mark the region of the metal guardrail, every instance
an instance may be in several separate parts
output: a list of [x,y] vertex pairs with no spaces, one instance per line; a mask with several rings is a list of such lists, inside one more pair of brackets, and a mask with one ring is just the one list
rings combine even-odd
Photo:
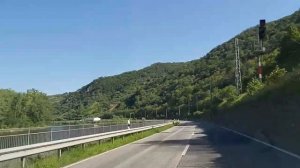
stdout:
[[[75,128],[75,129],[70,126],[69,125],[68,129],[55,131],[55,129],[50,131],[41,132],[35,133],[31,133],[29,130],[27,134],[8,135],[4,136],[0,136],[0,149],[5,149],[15,147],[30,145],[35,144],[60,140],[91,135],[109,132],[113,131],[124,130],[128,128],[127,124],[115,124],[113,125],[97,126],[85,128]],[[135,128],[152,125],[161,124],[165,122],[164,121],[158,120],[156,120],[151,121],[146,121],[142,122],[134,123],[131,124],[131,128]]]
[[14,159],[21,158],[21,167],[24,168],[26,167],[26,157],[29,156],[42,153],[51,151],[58,150],[58,158],[61,157],[63,147],[64,148],[78,145],[82,145],[88,143],[98,141],[100,142],[101,140],[108,139],[112,138],[112,143],[114,139],[114,137],[118,137],[143,131],[164,126],[170,124],[170,121],[151,121],[149,122],[145,122],[143,126],[141,127],[140,128],[137,124],[133,125],[139,128],[135,128],[134,128],[109,132],[92,135],[89,135],[81,137],[70,138],[62,140],[55,141],[36,144],[30,145],[11,148],[5,149],[0,150],[0,163],[4,161],[6,161]]

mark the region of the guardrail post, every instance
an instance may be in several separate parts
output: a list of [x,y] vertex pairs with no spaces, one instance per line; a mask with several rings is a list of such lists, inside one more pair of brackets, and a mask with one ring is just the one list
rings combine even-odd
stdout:
[[52,127],[51,126],[50,135],[50,141],[54,140],[53,139],[52,131]]
[[95,134],[95,123],[93,126],[93,134]]
[[62,155],[62,149],[58,149],[58,158],[60,159]]
[[21,167],[24,168],[25,168],[26,164],[26,159],[27,158],[23,157],[21,159]]
[[69,124],[68,131],[68,136],[70,139],[70,126]]
[[83,132],[83,135],[81,136],[85,136],[85,125],[83,123],[83,130],[82,128]]
[[28,139],[27,140],[29,146],[30,144],[30,128],[29,126],[28,133],[28,137],[27,135]]

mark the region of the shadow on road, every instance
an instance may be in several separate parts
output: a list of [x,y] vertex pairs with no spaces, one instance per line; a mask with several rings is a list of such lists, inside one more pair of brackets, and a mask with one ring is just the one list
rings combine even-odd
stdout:
[[186,154],[182,158],[177,168],[194,168],[198,167],[203,168],[300,168],[300,160],[297,159],[286,154],[252,140],[228,131],[221,128],[213,124],[205,122],[191,122],[180,125],[180,127],[196,126],[195,133],[191,140],[187,137],[184,139],[179,139],[160,141],[148,141],[142,144],[147,145],[156,145],[169,146],[190,145],[189,149]]

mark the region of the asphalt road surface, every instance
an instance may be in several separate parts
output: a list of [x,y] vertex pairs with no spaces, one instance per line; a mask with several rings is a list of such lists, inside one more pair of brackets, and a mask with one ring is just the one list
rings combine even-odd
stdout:
[[187,122],[180,126],[175,127],[160,133],[125,146],[91,158],[68,167],[72,168],[300,168],[300,159],[294,157],[255,141],[208,123],[199,123]]

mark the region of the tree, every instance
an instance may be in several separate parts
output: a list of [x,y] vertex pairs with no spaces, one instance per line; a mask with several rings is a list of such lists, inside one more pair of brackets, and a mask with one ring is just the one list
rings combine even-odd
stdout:
[[299,65],[300,61],[300,56],[299,58],[300,50],[300,28],[294,25],[293,25],[289,27],[287,35],[285,36],[281,42],[281,50],[280,54],[277,59],[278,64],[282,67],[290,71],[295,67]]
[[24,106],[25,104],[24,111],[25,111],[27,116],[29,117],[32,122],[33,123],[37,123],[41,122],[48,121],[50,120],[52,116],[51,115],[53,108],[50,103],[46,94],[40,92],[34,89],[30,89],[32,90],[28,90],[24,98]]
[[19,127],[23,126],[27,126],[30,124],[44,124],[52,119],[53,108],[52,104],[49,100],[47,95],[34,89],[30,89],[25,93],[18,93],[11,90],[0,90],[0,126]]
[[226,87],[222,89],[221,89],[219,94],[220,98],[224,101],[228,101],[231,102],[235,100],[238,96],[236,89],[236,87],[231,85]]
[[94,116],[95,115],[99,115],[101,112],[101,107],[99,102],[95,102],[89,107],[88,112],[89,115],[93,115]]

